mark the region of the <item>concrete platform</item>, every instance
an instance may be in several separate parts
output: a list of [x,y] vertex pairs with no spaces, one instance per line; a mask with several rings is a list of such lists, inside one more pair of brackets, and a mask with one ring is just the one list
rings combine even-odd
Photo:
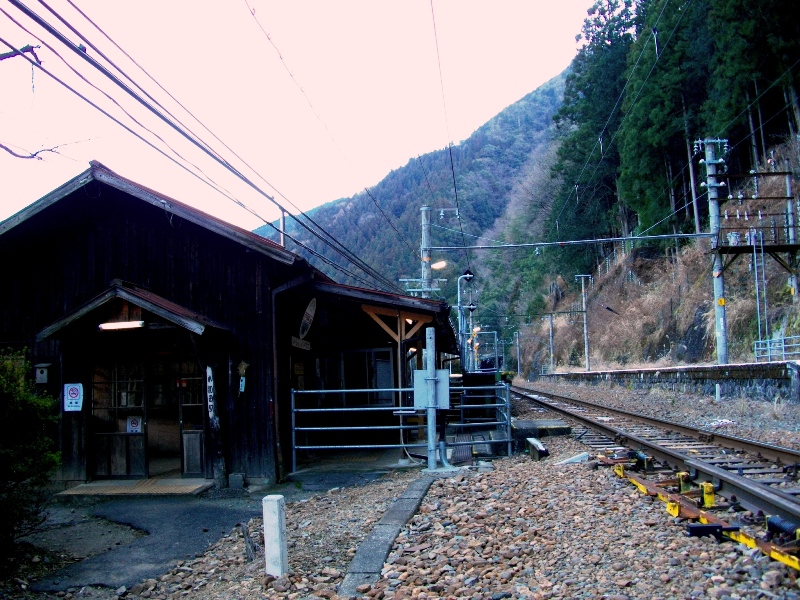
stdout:
[[56,494],[55,500],[79,496],[162,496],[185,495],[198,495],[214,486],[213,480],[199,479],[185,479],[178,477],[160,476],[147,479],[123,480],[100,480],[82,484]]

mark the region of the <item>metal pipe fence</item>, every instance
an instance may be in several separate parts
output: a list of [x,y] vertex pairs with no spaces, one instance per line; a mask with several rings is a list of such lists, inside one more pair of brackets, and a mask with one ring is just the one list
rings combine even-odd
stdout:
[[800,356],[800,336],[791,336],[765,340],[757,340],[754,344],[754,353],[756,362],[760,362],[762,359],[768,362],[790,360]]
[[[407,442],[403,439],[403,431],[426,429],[426,409],[413,407],[413,388],[381,388],[379,389],[291,390],[292,462],[292,473],[297,470],[297,451],[371,449],[375,450],[400,448],[404,449],[427,448],[427,441]],[[449,429],[472,429],[480,427],[501,427],[505,435],[501,439],[448,443],[447,447],[473,445],[506,444],[509,457],[512,449],[510,396],[508,384],[499,383],[493,386],[450,387],[451,398],[457,397],[458,401],[455,406],[451,404],[451,410],[460,410],[461,421],[445,423]],[[339,395],[343,404],[348,396],[361,395],[374,396],[388,393],[398,394],[412,400],[410,405],[371,406],[367,405],[345,406],[314,406],[302,405],[301,399],[316,397],[319,403],[326,396]],[[372,431],[397,431],[401,443],[377,443],[359,444],[337,443],[309,443],[309,437],[315,433],[326,432],[348,432],[363,433]],[[381,415],[389,413],[398,420],[396,424],[371,424],[345,425],[335,424],[335,415],[349,413]],[[482,409],[494,411],[492,417],[483,420],[464,417],[464,410]],[[319,415],[332,425],[298,423],[304,415]],[[407,425],[403,420],[408,417],[419,418],[419,424]],[[298,443],[298,434],[305,434],[305,443]],[[491,392],[477,395],[476,392]],[[482,402],[473,404],[476,399]]]

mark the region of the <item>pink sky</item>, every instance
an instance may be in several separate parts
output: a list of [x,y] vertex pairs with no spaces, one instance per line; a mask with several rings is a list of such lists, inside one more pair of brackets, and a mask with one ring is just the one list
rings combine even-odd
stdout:
[[[274,2],[247,0],[282,56],[283,62],[242,0],[215,2],[203,0],[142,0],[128,4],[96,0],[73,0],[87,15],[218,136],[289,200],[278,197],[281,203],[306,209],[361,191],[416,156],[460,142],[496,114],[566,68],[576,52],[575,40],[591,0],[564,0],[556,3],[537,0],[433,0],[439,51],[437,59],[430,0],[362,0]],[[0,142],[22,153],[60,145],[59,154],[44,153],[41,160],[18,160],[0,149],[0,220],[6,218],[99,160],[121,174],[244,227],[255,228],[262,222],[193,178],[38,71],[20,57],[0,62]],[[199,152],[7,2],[2,8],[32,32],[27,34],[0,12],[0,37],[18,47],[37,43],[33,33],[51,45],[75,68],[219,184],[266,219],[275,219],[278,209]],[[52,0],[47,3],[193,130],[272,195],[278,195],[162,93],[135,65],[123,57],[64,0]],[[43,46],[36,53],[47,67],[166,151],[166,145],[134,124],[120,109],[69,71],[60,58]],[[27,6],[67,32],[40,3],[23,0]],[[90,45],[69,33],[71,40]]]

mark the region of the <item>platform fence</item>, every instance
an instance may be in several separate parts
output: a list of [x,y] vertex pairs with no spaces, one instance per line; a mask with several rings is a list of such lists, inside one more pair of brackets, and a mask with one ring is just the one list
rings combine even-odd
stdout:
[[[308,390],[291,390],[292,472],[297,470],[297,451],[334,450],[401,449],[427,449],[427,441],[406,442],[402,432],[414,430],[423,431],[427,428],[426,408],[415,408],[413,404],[414,388],[370,388],[364,389]],[[458,430],[469,430],[492,428],[503,432],[504,436],[493,440],[449,442],[446,447],[505,444],[507,455],[511,456],[511,413],[509,385],[502,383],[490,386],[450,387],[451,408],[438,410],[437,424]],[[398,443],[386,443],[348,444],[345,436],[342,443],[312,443],[315,434],[334,432],[366,433],[376,431],[397,432]],[[361,423],[357,425],[338,424],[344,414],[361,415]],[[309,415],[318,415],[317,421],[337,424],[311,424],[304,422]],[[385,424],[385,419],[378,421],[378,417],[390,414],[392,424]],[[447,414],[458,414],[459,421],[446,421]],[[369,423],[369,415],[375,415],[377,422]],[[411,418],[415,423],[409,424]]]

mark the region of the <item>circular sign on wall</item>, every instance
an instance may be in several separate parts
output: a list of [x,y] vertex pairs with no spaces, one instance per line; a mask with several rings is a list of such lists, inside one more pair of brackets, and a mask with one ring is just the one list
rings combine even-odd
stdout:
[[301,322],[299,333],[299,338],[304,339],[308,332],[310,328],[314,318],[316,309],[316,298],[313,298],[309,303],[306,309]]

